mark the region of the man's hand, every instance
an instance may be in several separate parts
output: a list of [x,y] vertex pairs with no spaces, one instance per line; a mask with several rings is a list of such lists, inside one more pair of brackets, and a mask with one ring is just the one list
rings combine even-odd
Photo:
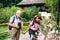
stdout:
[[19,26],[15,26],[15,28],[19,29]]
[[17,28],[18,30],[19,26],[17,26],[11,23],[8,24],[8,25],[14,28]]

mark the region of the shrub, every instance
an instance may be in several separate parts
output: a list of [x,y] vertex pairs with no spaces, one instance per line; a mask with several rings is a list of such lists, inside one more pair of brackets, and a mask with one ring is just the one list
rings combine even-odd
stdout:
[[21,8],[13,6],[11,7],[1,8],[0,11],[0,23],[8,22],[9,20],[12,15],[15,15],[16,11],[20,9],[21,10],[22,10],[22,20],[24,21],[28,21],[32,19],[34,15],[37,15],[38,14],[38,10],[35,6],[22,9]]
[[15,12],[20,8],[13,6],[10,8],[11,7],[1,8],[0,11],[0,23],[8,22],[11,16],[15,14]]
[[0,2],[0,8],[4,7],[3,6],[2,2],[1,4]]
[[22,18],[24,18],[29,21],[30,20],[35,16],[33,15],[37,15],[38,13],[38,9],[34,6],[31,7],[23,9],[23,13]]

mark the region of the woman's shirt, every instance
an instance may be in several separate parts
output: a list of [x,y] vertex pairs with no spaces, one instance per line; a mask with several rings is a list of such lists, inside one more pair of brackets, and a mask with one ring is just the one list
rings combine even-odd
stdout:
[[[30,24],[31,26],[30,29],[32,29],[32,30],[38,30],[38,26],[40,25],[38,23],[34,22],[34,24],[33,24],[33,21]],[[33,24],[33,25],[32,24]]]

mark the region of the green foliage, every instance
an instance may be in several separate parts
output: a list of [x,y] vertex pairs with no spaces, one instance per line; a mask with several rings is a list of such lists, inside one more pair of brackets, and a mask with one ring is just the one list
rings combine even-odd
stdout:
[[14,15],[15,15],[16,11],[20,9],[19,8],[14,6],[13,5],[10,9],[10,7],[2,8],[0,10],[0,23],[8,22],[11,16]]
[[31,17],[32,19],[34,15],[38,14],[38,9],[35,7],[31,7],[23,9],[22,9],[18,7],[12,6],[13,7],[9,7],[1,8],[0,11],[0,23],[4,23],[8,22],[11,16],[15,15],[17,10],[21,10],[22,12],[22,19],[23,21],[27,21],[31,20]]
[[[42,20],[44,25],[45,25],[46,28],[43,28],[46,30],[43,30],[44,35],[47,36],[48,33],[50,29],[51,28],[47,25],[52,24],[53,28],[54,29],[57,25],[56,26],[56,21],[52,20],[47,21],[49,20]],[[41,27],[41,29],[42,29],[42,28]]]
[[0,4],[0,8],[3,8],[3,4],[1,2]]
[[38,17],[41,18],[42,18],[41,13],[38,13]]
[[46,2],[46,6],[50,8],[48,10],[51,12],[53,12],[54,8],[56,8],[57,0],[45,0]]
[[0,35],[0,40],[4,40],[11,37],[9,35],[11,34],[5,33]]
[[3,32],[8,30],[8,27],[6,26],[0,26],[0,32]]
[[22,18],[26,18],[26,20],[31,20],[34,16],[35,15],[39,14],[38,13],[38,9],[34,6],[32,7],[31,7],[23,9],[22,13],[23,11]]
[[[1,35],[0,33],[0,40],[4,40],[10,37],[10,34],[6,33],[2,33]],[[0,32],[4,32],[8,30],[8,27],[6,26],[0,26]]]
[[57,14],[56,8],[58,1],[59,0],[45,0],[46,4],[46,5],[49,9],[47,10],[50,12],[54,15],[54,20],[56,20]]

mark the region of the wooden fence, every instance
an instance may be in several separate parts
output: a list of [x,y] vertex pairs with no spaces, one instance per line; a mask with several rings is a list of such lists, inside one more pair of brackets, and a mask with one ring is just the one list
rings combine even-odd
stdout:
[[[1,24],[0,25],[1,26],[8,26],[8,23],[3,23]],[[9,32],[7,31],[3,31],[5,32],[0,32],[0,34],[7,33]],[[28,22],[22,22],[28,24],[30,23]]]

